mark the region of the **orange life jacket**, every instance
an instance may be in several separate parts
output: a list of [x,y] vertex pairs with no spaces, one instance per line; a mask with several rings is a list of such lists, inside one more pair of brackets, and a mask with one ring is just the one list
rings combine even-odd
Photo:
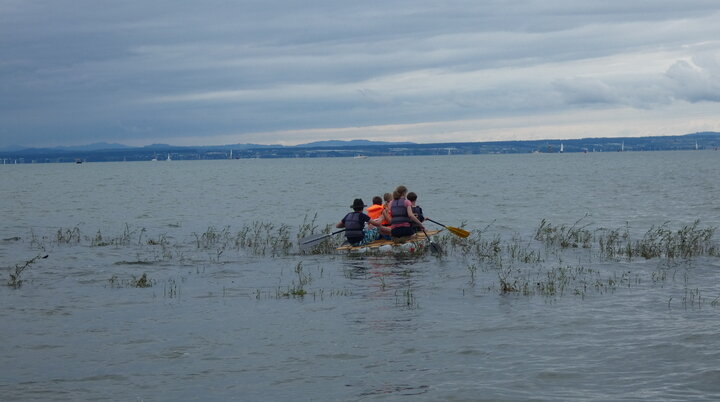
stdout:
[[373,204],[367,208],[367,215],[373,220],[378,218],[382,215],[383,207],[384,206],[380,205]]

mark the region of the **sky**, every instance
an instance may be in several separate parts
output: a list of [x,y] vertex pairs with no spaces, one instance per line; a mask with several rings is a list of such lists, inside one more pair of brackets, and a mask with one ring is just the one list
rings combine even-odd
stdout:
[[137,146],[159,143],[178,145],[216,145],[246,143],[291,145],[330,139],[362,139],[419,143],[664,135],[720,130],[720,3],[716,0],[526,0],[429,1],[153,0],[0,0],[0,147],[15,145],[34,147],[77,145],[106,142]]

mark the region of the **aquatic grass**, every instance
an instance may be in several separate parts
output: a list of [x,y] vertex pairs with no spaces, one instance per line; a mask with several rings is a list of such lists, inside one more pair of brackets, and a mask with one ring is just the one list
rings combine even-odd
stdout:
[[353,292],[349,289],[345,288],[341,289],[326,289],[322,288],[316,289],[304,289],[301,291],[296,288],[290,287],[277,287],[271,290],[256,288],[250,296],[258,300],[265,299],[290,299],[309,300],[311,297],[313,301],[319,299],[322,301],[327,297],[345,297],[352,296]]
[[470,275],[469,285],[471,286],[475,286],[475,282],[477,269],[477,265],[473,264],[470,265],[466,267]]
[[80,243],[81,239],[81,235],[79,227],[75,225],[75,227],[67,229],[60,228],[57,230],[55,240],[57,244],[76,244]]
[[249,225],[246,225],[237,232],[233,239],[234,245],[236,249],[247,249],[255,255],[265,255],[269,254],[274,257],[278,256],[289,255],[292,248],[293,244],[290,240],[290,227],[286,225],[275,226],[274,224],[267,222],[253,222]]
[[147,273],[143,273],[140,277],[131,276],[131,279],[123,280],[119,279],[118,275],[112,275],[108,280],[108,285],[112,288],[123,288],[127,287],[138,288],[148,288],[153,286],[157,281],[148,278]]
[[40,259],[46,259],[49,255],[38,255],[29,260],[26,261],[22,264],[16,264],[13,271],[9,275],[10,277],[7,283],[7,285],[16,289],[22,286],[23,281],[22,276],[23,272],[29,267],[33,264]]
[[171,278],[164,284],[163,289],[163,293],[165,297],[170,298],[177,298],[179,295],[179,287],[176,281],[176,280]]
[[213,247],[222,242],[227,242],[230,237],[230,230],[228,225],[219,230],[213,226],[209,226],[206,231],[202,233],[198,233],[194,232],[192,234],[196,240],[196,245],[198,249],[208,249]]
[[530,248],[532,247],[530,243],[524,243],[516,233],[506,246],[506,252],[510,260],[528,264],[539,263],[543,261],[540,251]]
[[[296,236],[298,240],[317,233],[316,231],[319,228],[316,222],[317,220],[317,214],[316,212],[310,220],[306,214],[303,219],[303,223],[299,225],[298,231]],[[324,233],[329,233],[328,231]]]
[[[129,224],[125,223],[124,231],[120,235],[113,237],[108,238],[106,237],[104,238],[100,230],[98,230],[94,237],[90,238],[90,246],[94,247],[117,246],[126,246],[130,244],[133,237],[137,230],[130,228]],[[141,231],[140,237],[142,237],[142,232],[143,234],[145,230],[144,227]]]
[[[503,240],[499,234],[487,234],[476,230],[469,238],[451,241],[446,237],[441,237],[442,244],[452,253],[458,253],[463,257],[473,259],[478,263],[500,266],[505,262],[516,262],[526,264],[534,264],[543,263],[548,254],[560,256],[563,249],[588,249],[588,257],[595,256],[605,259],[631,258],[642,257],[647,259],[658,258],[668,259],[683,258],[687,259],[702,256],[720,256],[720,248],[714,237],[716,229],[712,227],[701,227],[698,221],[674,231],[667,228],[667,223],[657,227],[652,227],[641,239],[633,240],[630,235],[629,224],[622,228],[610,230],[602,228],[593,230],[587,225],[580,225],[582,218],[571,225],[555,225],[542,219],[531,241],[524,240],[515,233],[510,240]],[[537,241],[541,247],[536,247],[532,241]],[[598,245],[597,251],[593,251],[595,245]]]
[[498,271],[498,290],[500,294],[519,294],[525,296],[537,295],[550,298],[560,297],[570,294],[584,298],[589,290],[593,290],[599,293],[605,293],[616,288],[619,282],[617,278],[613,276],[606,279],[602,279],[599,271],[587,268],[582,265],[555,265],[547,268],[541,265],[536,265],[531,267],[507,267]]
[[395,302],[396,306],[404,307],[408,309],[417,309],[420,307],[418,302],[412,289],[412,288],[408,287],[408,288],[401,291],[396,289],[395,294]]
[[[154,246],[158,245],[164,247],[169,245],[169,241],[167,238],[167,234],[163,233],[158,235],[157,238],[151,238],[147,240],[146,244]],[[144,232],[145,230],[143,227],[142,231]]]
[[573,225],[569,226],[563,224],[559,226],[554,226],[546,220],[542,219],[540,224],[536,231],[535,239],[542,242],[547,246],[558,246],[561,248],[576,248],[578,247],[589,248],[593,237],[592,232],[586,229],[590,224],[578,227],[578,225],[587,215],[576,221]]
[[[628,223],[615,229],[595,228],[578,220],[573,224],[555,224],[543,219],[537,228],[533,229],[524,237],[517,233],[508,235],[487,230],[472,230],[469,238],[461,238],[445,231],[433,239],[447,251],[449,264],[443,264],[444,269],[468,270],[460,278],[464,292],[470,287],[510,296],[557,298],[574,295],[584,298],[588,295],[611,294],[621,289],[640,287],[677,289],[676,278],[693,274],[686,265],[694,258],[719,256],[715,228],[705,226],[696,221],[690,224],[677,226],[667,222],[650,228],[647,232],[632,232]],[[181,261],[183,266],[194,264],[216,265],[239,261],[234,253],[257,257],[302,256],[291,239],[316,232],[332,233],[332,225],[322,227],[315,223],[315,217],[308,217],[296,233],[286,225],[276,225],[265,222],[252,222],[235,231],[228,227],[209,227],[180,242],[165,233],[150,234],[143,228],[137,230],[126,224],[121,234],[107,237],[98,230],[94,236],[83,236],[79,227],[49,231],[50,237],[42,237],[31,230],[30,243],[32,247],[43,247],[46,242],[94,247],[111,246],[122,248],[116,265],[149,265],[168,266],[167,262]],[[313,277],[301,263],[295,266],[290,283],[260,291],[266,298],[321,299],[330,295],[349,294],[348,290],[332,290],[312,287]],[[385,255],[381,252],[351,253],[337,257],[350,262],[377,259],[392,264],[412,263],[427,258],[427,241],[416,243],[417,251]],[[685,298],[678,292],[670,302],[691,307],[714,305],[705,288],[687,286]],[[344,240],[344,236],[331,236],[307,254],[338,255],[336,249]],[[110,286],[134,287],[138,284],[158,285],[157,281],[149,279],[156,274],[148,270],[143,282],[142,277],[118,281]],[[406,295],[402,289],[395,289],[397,305],[416,309],[417,302],[411,288]],[[165,297],[176,297],[176,285],[162,281]],[[380,281],[379,288],[384,291],[394,287],[385,278],[371,279]],[[10,287],[22,283],[21,271],[7,282]],[[648,265],[630,260],[651,259]],[[412,269],[407,271],[396,275],[412,276]],[[625,264],[632,269],[619,270]],[[349,279],[363,278],[356,275]]]
[[277,294],[279,296],[296,298],[297,297],[303,298],[309,292],[304,288],[312,281],[312,277],[310,274],[306,274],[303,270],[303,262],[301,261],[295,265],[294,271],[297,276],[297,283],[294,279],[291,285],[287,286],[287,290],[280,290],[280,287],[278,287]]
[[644,235],[642,239],[636,240],[629,239],[628,228],[622,235],[617,231],[610,231],[599,237],[600,250],[603,255],[610,258],[627,257],[625,258],[641,257],[646,259],[661,258],[673,259],[678,258],[686,259],[704,255],[711,256],[718,256],[718,244],[712,240],[717,229],[713,227],[700,227],[700,221],[696,220],[693,224],[686,225],[675,231],[668,228],[668,222],[656,227],[651,227]]
[[607,229],[598,229],[596,232],[597,241],[601,255],[607,258],[615,258],[623,253],[623,251],[627,249],[628,240],[630,236],[629,231],[629,226],[627,223],[624,230],[618,229],[609,230]]
[[138,288],[143,288],[152,287],[152,281],[149,280],[146,273],[143,273],[139,278],[135,278],[134,275],[131,282],[132,286]]
[[[336,249],[344,243],[345,237],[341,234],[334,236],[330,236],[320,241],[310,249],[305,251],[301,251],[301,254],[325,255],[332,254],[336,254],[337,250]],[[299,239],[315,234],[330,234],[333,230],[335,226],[328,224],[322,230],[316,231],[318,226],[313,226],[313,229],[309,232],[301,226],[301,231],[298,235]]]

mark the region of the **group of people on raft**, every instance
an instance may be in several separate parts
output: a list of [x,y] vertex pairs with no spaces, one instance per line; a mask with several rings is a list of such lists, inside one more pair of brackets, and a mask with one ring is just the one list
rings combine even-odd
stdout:
[[[417,195],[413,192],[408,193],[406,186],[399,185],[392,194],[386,193],[383,198],[377,196],[373,197],[373,205],[366,207],[362,199],[355,199],[351,207],[354,211],[349,213],[336,224],[336,228],[345,228],[345,235],[349,244],[353,246],[359,246],[367,244],[379,239],[398,239],[411,236],[418,231],[424,231],[425,229],[422,223],[425,219],[422,208],[416,205]],[[362,212],[366,208],[367,213]]]

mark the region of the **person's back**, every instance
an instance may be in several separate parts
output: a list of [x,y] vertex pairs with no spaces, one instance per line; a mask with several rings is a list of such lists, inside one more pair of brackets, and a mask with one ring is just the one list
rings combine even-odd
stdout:
[[[417,195],[413,192],[407,193],[407,200],[412,203],[412,211],[415,216],[420,222],[424,222],[425,218],[421,206],[416,205]],[[414,222],[412,222],[413,231],[417,232],[419,230],[419,226]]]
[[364,219],[369,217],[360,211],[355,211],[347,214],[342,220],[344,224],[346,229],[345,233],[347,241],[351,244],[355,244],[361,242],[364,238],[364,229],[366,220]]
[[341,221],[336,224],[336,228],[345,228],[345,235],[348,243],[354,246],[365,244],[374,240],[378,237],[378,229],[365,229],[365,224],[369,223],[374,226],[380,226],[378,222],[371,220],[369,216],[362,212],[365,206],[362,199],[355,199],[352,206],[353,212],[346,214]]

